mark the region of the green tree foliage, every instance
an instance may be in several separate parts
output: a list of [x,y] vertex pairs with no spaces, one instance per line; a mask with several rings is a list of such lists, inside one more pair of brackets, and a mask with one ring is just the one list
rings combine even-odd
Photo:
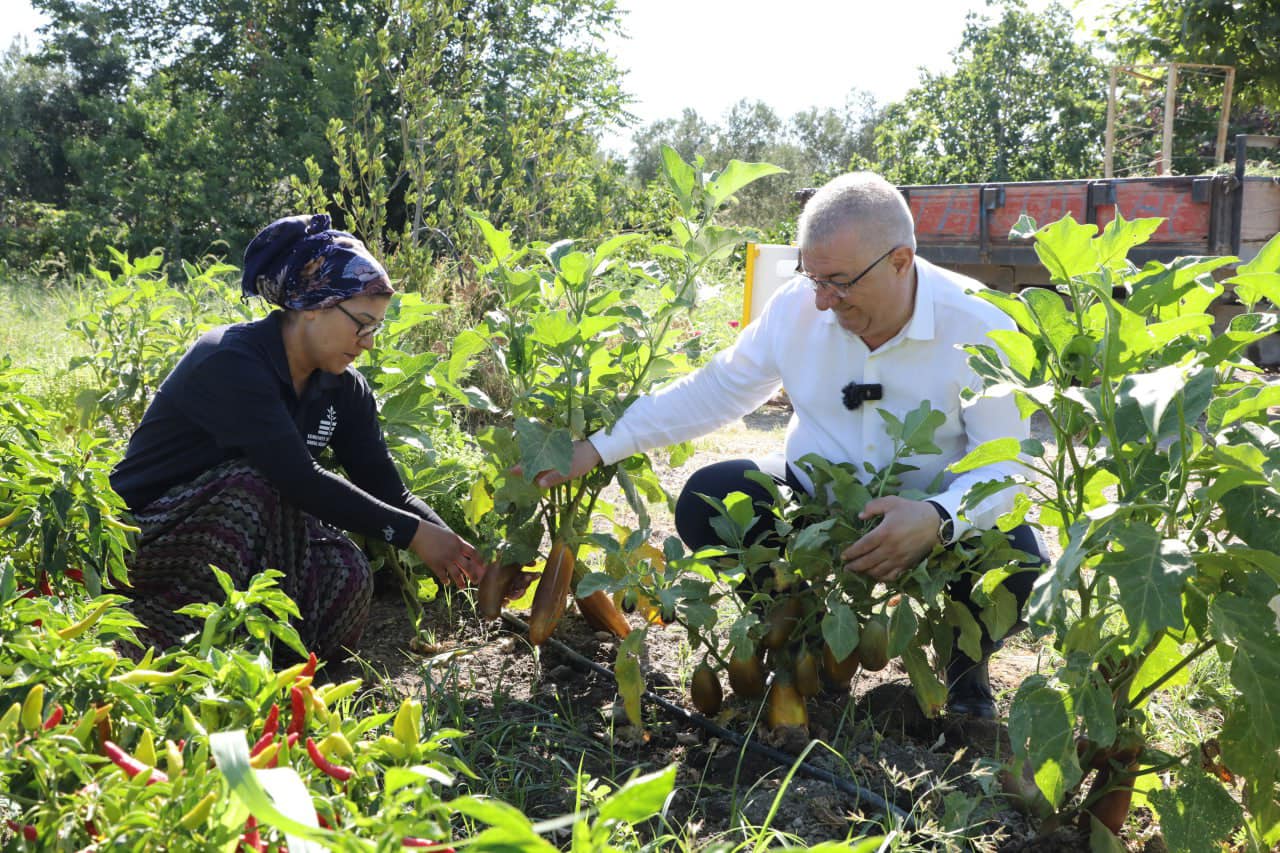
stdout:
[[715,161],[735,159],[773,163],[786,169],[787,175],[771,177],[750,185],[735,196],[735,205],[724,214],[727,221],[768,230],[795,216],[794,190],[815,185],[852,168],[863,168],[872,152],[872,134],[879,111],[871,94],[854,90],[841,107],[810,108],[784,120],[765,102],[741,99],[726,112],[720,125],[704,119],[695,110],[685,109],[680,117],[656,121],[635,133],[631,158],[632,174],[644,184],[653,180],[662,170],[662,146],[669,146],[688,159],[701,152],[709,152]]
[[1114,24],[1119,35],[1121,53],[1131,60],[1156,62],[1177,61],[1236,66],[1237,73],[1234,100],[1244,108],[1265,107],[1273,110],[1280,109],[1280,11],[1272,0],[1255,0],[1251,2],[1227,2],[1223,0],[1136,0],[1136,2],[1114,3],[1106,15]]
[[[464,206],[478,207],[519,232],[576,225],[582,211],[615,191],[620,172],[598,156],[594,131],[625,116],[618,71],[600,45],[602,36],[618,26],[614,0],[483,0],[334,0],[34,0],[49,18],[44,49],[36,58],[5,63],[0,99],[21,91],[23,75],[50,74],[57,111],[30,124],[32,137],[51,143],[40,155],[49,164],[66,163],[58,179],[36,199],[77,212],[62,242],[71,257],[83,258],[109,242],[140,254],[160,245],[171,258],[238,251],[259,226],[303,201],[327,204],[345,226],[382,226],[362,237],[396,239],[407,229],[453,228]],[[0,134],[0,162],[34,156],[31,145]]]
[[1073,21],[1064,7],[1055,2],[1040,13],[1029,12],[1022,0],[1003,0],[994,6],[1000,17],[993,22],[970,14],[960,47],[954,52],[955,70],[944,74],[924,73],[921,84],[888,109],[878,128],[875,145],[877,166],[892,180],[902,184],[1040,180],[1089,177],[1100,172],[1106,96],[1106,74],[1099,60],[1084,46],[1073,41]]

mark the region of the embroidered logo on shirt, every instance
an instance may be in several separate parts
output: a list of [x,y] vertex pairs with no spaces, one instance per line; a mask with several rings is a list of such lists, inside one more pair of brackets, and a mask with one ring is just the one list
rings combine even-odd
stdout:
[[307,446],[323,448],[327,447],[337,424],[337,417],[336,410],[333,406],[329,406],[318,426],[316,432],[308,433],[306,437]]
[[391,542],[393,540],[395,531],[392,526],[388,525],[382,531],[384,535],[387,542]]

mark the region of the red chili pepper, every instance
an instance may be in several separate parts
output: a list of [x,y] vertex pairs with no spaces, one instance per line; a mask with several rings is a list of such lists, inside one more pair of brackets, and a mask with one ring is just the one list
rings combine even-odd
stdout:
[[431,840],[413,837],[404,837],[401,842],[402,847],[421,848],[428,848],[437,853],[456,853],[454,848],[440,845],[440,843]]
[[260,738],[252,747],[250,751],[250,756],[254,758],[274,742],[275,734],[270,732],[263,734]]
[[103,747],[107,757],[131,778],[143,772],[149,772],[148,785],[157,782],[169,782],[169,777],[162,771],[150,767],[128,753],[112,741],[104,741]]
[[13,833],[21,833],[25,840],[33,843],[38,840],[38,834],[35,826],[28,824],[19,824],[11,819],[6,819],[6,825]]
[[55,593],[50,584],[47,574],[42,572],[39,578],[38,586],[41,593],[46,596],[51,597],[55,596]]
[[263,731],[263,735],[270,734],[274,736],[278,731],[279,717],[280,710],[278,704],[273,703],[264,722]]
[[62,706],[58,703],[43,724],[43,729],[47,731],[52,729],[60,723],[63,718],[64,710]]
[[69,568],[64,573],[66,577],[79,584],[84,586],[84,574],[81,569]]
[[331,825],[328,822],[318,811],[316,814],[317,820],[319,824],[322,828],[332,829]]
[[350,768],[330,762],[319,750],[313,739],[308,737],[305,744],[307,752],[315,766],[327,775],[339,781],[346,782],[354,775],[354,771]]
[[290,734],[299,733],[304,730],[306,717],[306,699],[302,690],[297,686],[293,686],[290,691],[291,707],[291,718],[286,732]]
[[295,732],[287,734],[286,741],[287,746],[291,748],[296,745],[301,733]]
[[241,840],[242,845],[252,851],[264,851],[268,848],[261,838],[257,828],[258,824],[256,818],[251,815],[247,819],[245,824],[246,828]]
[[318,665],[318,661],[314,652],[311,652],[306,664],[296,677],[295,680],[314,676]]

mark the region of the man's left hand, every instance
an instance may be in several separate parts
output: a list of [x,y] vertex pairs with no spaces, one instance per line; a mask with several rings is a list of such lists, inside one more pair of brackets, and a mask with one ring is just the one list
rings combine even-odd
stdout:
[[859,517],[864,520],[879,516],[883,517],[881,523],[872,531],[845,549],[841,555],[846,570],[862,573],[880,582],[892,581],[920,562],[939,541],[938,535],[939,521],[937,511],[926,502],[910,500],[895,496],[875,498],[867,503]]

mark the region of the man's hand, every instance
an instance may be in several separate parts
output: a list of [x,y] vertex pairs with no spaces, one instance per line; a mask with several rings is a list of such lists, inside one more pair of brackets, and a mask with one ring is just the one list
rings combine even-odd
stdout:
[[938,532],[939,522],[937,512],[927,502],[910,500],[895,496],[875,498],[866,504],[859,517],[864,520],[877,516],[884,517],[878,526],[842,552],[846,570],[862,573],[878,581],[887,582],[894,580],[925,557],[939,541]]
[[[583,439],[574,442],[570,471],[567,476],[554,469],[539,472],[533,481],[541,488],[548,489],[583,476],[598,466],[602,461],[599,453],[590,441]],[[516,466],[512,469],[512,473],[523,474],[522,466]]]
[[454,532],[422,520],[408,548],[437,576],[442,583],[464,587],[470,582],[478,582],[484,575],[487,569],[474,547]]

